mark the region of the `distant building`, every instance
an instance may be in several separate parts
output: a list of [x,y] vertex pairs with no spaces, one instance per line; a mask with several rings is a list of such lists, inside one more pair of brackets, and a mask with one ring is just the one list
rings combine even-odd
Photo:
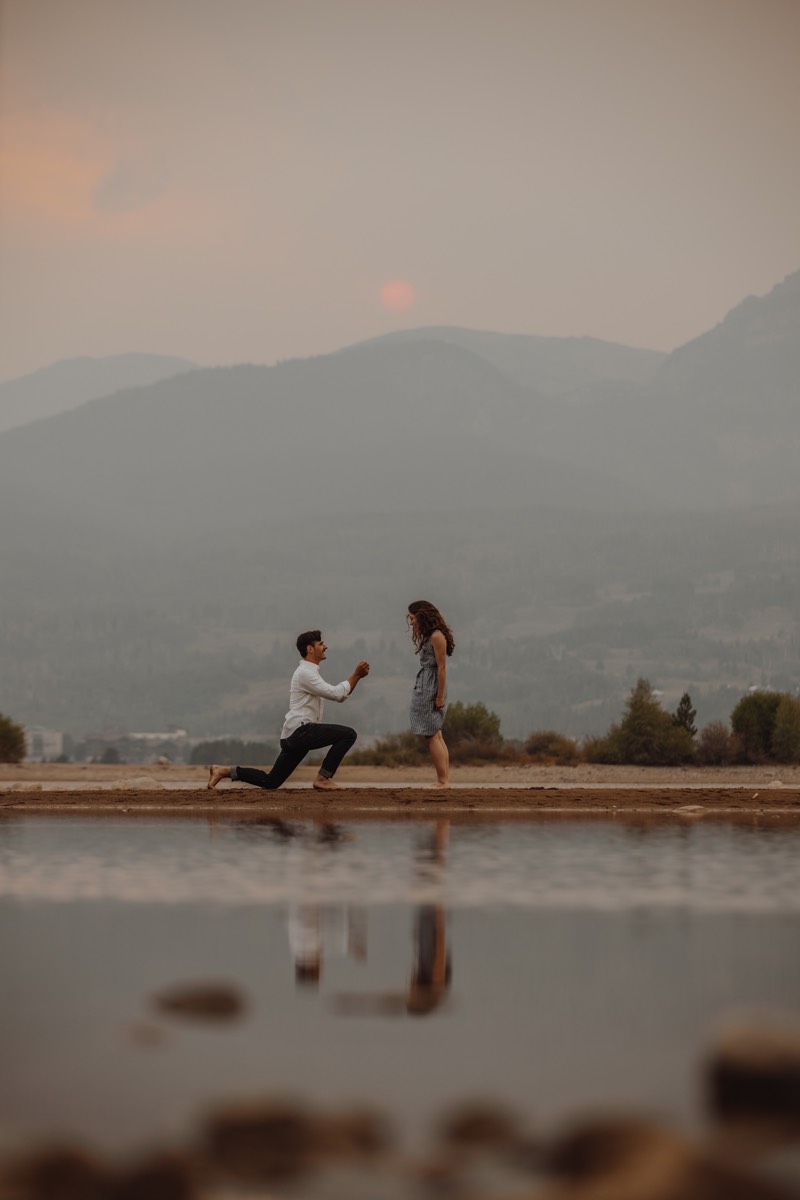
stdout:
[[149,745],[153,745],[168,741],[183,742],[187,739],[188,735],[187,730],[176,728],[166,732],[133,732],[126,736],[132,740],[144,742]]
[[39,762],[56,759],[64,753],[64,732],[50,730],[37,726],[25,727],[25,761],[35,761]]
[[183,759],[187,752],[188,733],[182,727],[163,732],[136,732],[128,734],[121,749],[126,755],[126,762],[154,762],[164,758],[174,761]]
[[178,762],[185,756],[188,743],[188,731],[178,728],[164,731],[125,733],[115,730],[107,730],[103,732],[90,734],[84,738],[79,750],[80,760],[97,761],[116,761],[126,763],[152,763],[163,757]]

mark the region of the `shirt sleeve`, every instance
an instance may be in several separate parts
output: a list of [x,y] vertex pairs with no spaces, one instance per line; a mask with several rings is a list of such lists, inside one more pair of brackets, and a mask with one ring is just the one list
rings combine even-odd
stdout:
[[302,676],[302,686],[305,691],[323,698],[337,702],[342,702],[349,696],[351,689],[349,681],[345,680],[336,685],[329,684],[316,672],[304,672]]

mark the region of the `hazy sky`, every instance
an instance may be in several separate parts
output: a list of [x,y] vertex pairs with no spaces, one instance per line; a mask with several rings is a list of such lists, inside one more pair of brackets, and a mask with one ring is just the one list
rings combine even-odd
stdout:
[[440,324],[547,335],[583,335],[668,350],[706,331],[747,294],[763,294],[800,265],[800,0],[0,0],[0,380],[19,375],[64,357],[144,351],[182,355],[203,363],[261,362],[325,352],[395,328]]

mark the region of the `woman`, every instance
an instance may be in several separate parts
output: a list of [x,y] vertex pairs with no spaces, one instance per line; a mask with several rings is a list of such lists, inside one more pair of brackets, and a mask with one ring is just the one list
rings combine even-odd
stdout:
[[413,689],[410,709],[411,731],[425,737],[436,773],[438,788],[449,788],[449,755],[442,733],[446,707],[446,658],[453,654],[454,644],[453,634],[438,609],[428,601],[416,601],[409,605],[407,619],[416,651],[420,658],[420,666]]

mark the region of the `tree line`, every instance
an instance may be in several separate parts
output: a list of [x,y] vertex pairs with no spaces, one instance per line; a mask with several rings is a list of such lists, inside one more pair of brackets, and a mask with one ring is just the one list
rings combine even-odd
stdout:
[[[666,711],[650,681],[640,677],[626,700],[620,719],[612,724],[605,734],[578,740],[553,730],[536,730],[523,740],[503,738],[500,718],[482,702],[450,704],[444,721],[444,734],[453,763],[533,762],[571,764],[582,762],[652,766],[702,765],[715,766],[800,762],[800,698],[788,692],[754,690],[741,697],[730,714],[729,723],[714,720],[698,731],[692,699],[686,691],[674,712]],[[370,748],[351,752],[347,762],[357,765],[412,766],[428,762],[424,740],[410,731],[388,735]],[[228,761],[255,766],[272,760],[277,750],[273,743],[228,739],[198,743],[189,757],[193,765]],[[25,755],[24,728],[0,713],[0,762],[20,763]]]
[[[740,698],[732,712],[729,723],[714,720],[698,731],[695,709],[688,691],[682,695],[675,712],[666,711],[649,680],[641,677],[630,691],[621,716],[603,735],[588,737],[580,741],[553,730],[533,731],[524,741],[503,739],[499,718],[482,703],[454,703],[447,710],[443,732],[453,762],[468,763],[532,761],[546,763],[575,764],[579,762],[657,766],[699,765],[714,766],[800,762],[800,699],[790,693],[756,690]],[[353,751],[347,761],[369,765],[404,766],[422,764],[427,760],[423,740],[410,732],[387,736],[369,750]]]

